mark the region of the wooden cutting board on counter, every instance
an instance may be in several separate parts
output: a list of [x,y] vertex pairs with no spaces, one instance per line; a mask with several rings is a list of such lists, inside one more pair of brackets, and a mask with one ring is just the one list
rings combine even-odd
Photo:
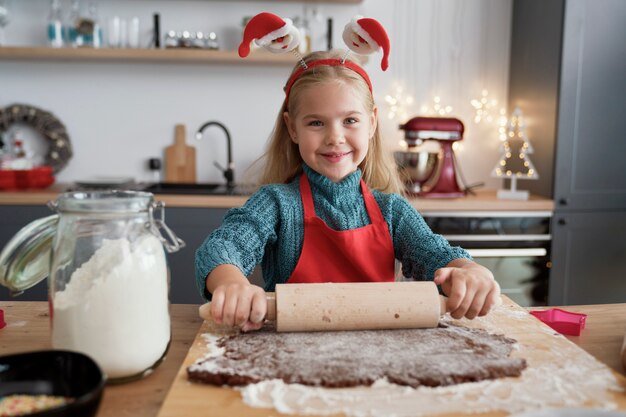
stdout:
[[[468,327],[482,328],[492,333],[500,333],[517,340],[520,348],[513,351],[512,356],[523,357],[528,361],[528,367],[519,378],[506,378],[498,380],[496,385],[481,385],[485,382],[456,385],[456,394],[452,394],[451,399],[459,402],[459,395],[469,395],[469,401],[462,400],[460,410],[422,414],[436,417],[461,415],[491,417],[510,415],[511,411],[478,412],[472,408],[477,396],[483,396],[485,401],[510,405],[511,401],[524,404],[545,392],[554,392],[554,398],[564,404],[553,404],[552,407],[565,407],[565,400],[578,397],[579,389],[593,388],[594,392],[588,391],[592,402],[585,405],[597,408],[609,401],[614,403],[617,409],[626,411],[626,393],[608,389],[603,382],[607,378],[611,380],[614,389],[626,390],[626,378],[610,369],[573,343],[538,320],[504,295],[503,303],[487,316],[470,321],[464,320],[455,323]],[[188,417],[225,416],[277,417],[283,415],[275,409],[250,407],[243,402],[240,392],[235,389],[192,383],[187,380],[186,368],[207,353],[206,342],[202,335],[210,330],[210,324],[204,321],[166,397],[158,416],[163,417],[184,416]],[[441,395],[451,395],[434,390],[425,392],[432,397],[421,398],[421,405],[410,408],[423,413],[432,404],[445,404],[446,400],[441,399]],[[374,390],[368,387],[358,387],[362,390]],[[384,411],[378,411],[376,415],[385,415]],[[415,391],[405,395],[417,395]],[[324,413],[316,414],[305,415],[330,415]],[[346,415],[339,413],[331,416],[341,416]],[[476,385],[468,391],[467,386]],[[572,382],[569,388],[563,385]]]
[[175,140],[173,145],[166,147],[165,152],[165,181],[175,183],[196,183],[196,152],[195,147],[186,144],[186,132],[185,125],[177,124],[175,127]]

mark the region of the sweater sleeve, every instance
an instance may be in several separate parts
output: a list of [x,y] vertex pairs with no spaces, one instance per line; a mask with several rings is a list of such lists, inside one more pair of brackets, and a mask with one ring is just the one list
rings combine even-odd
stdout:
[[418,280],[432,280],[437,269],[444,267],[454,259],[462,258],[471,259],[470,255],[460,247],[452,247],[444,237],[433,232],[422,217],[417,211],[406,199],[398,195],[390,194],[391,212],[390,225],[396,258],[401,262],[403,275],[408,278]]
[[195,258],[196,283],[200,292],[206,300],[210,302],[211,296],[206,289],[206,279],[209,273],[217,266],[223,264],[230,264],[239,268],[245,276],[249,276],[253,271],[256,265],[260,263],[263,257],[266,245],[277,241],[276,226],[278,222],[278,209],[276,200],[272,194],[267,188],[262,188],[250,197],[243,207],[230,209],[227,213],[221,226],[213,231],[196,251]]

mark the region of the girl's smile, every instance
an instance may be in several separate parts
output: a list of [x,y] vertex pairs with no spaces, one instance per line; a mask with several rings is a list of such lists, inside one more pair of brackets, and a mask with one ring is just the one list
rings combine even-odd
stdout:
[[330,162],[333,163],[337,163],[339,162],[345,157],[352,153],[353,152],[344,152],[342,153],[322,153],[321,155],[325,158]]

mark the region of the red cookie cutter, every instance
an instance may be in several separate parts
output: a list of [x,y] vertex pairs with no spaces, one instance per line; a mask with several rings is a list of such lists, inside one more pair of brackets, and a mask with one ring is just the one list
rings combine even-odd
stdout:
[[531,311],[529,313],[558,332],[565,335],[579,336],[581,332],[585,327],[587,315],[585,314],[575,313],[556,308],[551,308],[551,309],[536,311]]
[[6,323],[4,319],[4,312],[1,308],[0,310],[0,329],[4,328],[6,325]]

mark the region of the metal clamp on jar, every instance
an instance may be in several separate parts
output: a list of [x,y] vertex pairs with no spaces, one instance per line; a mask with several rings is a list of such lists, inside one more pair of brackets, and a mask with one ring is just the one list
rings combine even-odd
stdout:
[[20,293],[48,276],[53,348],[80,351],[92,357],[101,367],[111,382],[123,382],[140,378],[149,373],[161,362],[167,352],[171,336],[168,298],[169,283],[165,252],[175,252],[185,245],[165,223],[163,203],[155,202],[152,193],[125,191],[105,191],[101,192],[67,192],[48,205],[59,214],[34,221],[21,230],[5,247],[0,255],[0,282],[14,293]]

